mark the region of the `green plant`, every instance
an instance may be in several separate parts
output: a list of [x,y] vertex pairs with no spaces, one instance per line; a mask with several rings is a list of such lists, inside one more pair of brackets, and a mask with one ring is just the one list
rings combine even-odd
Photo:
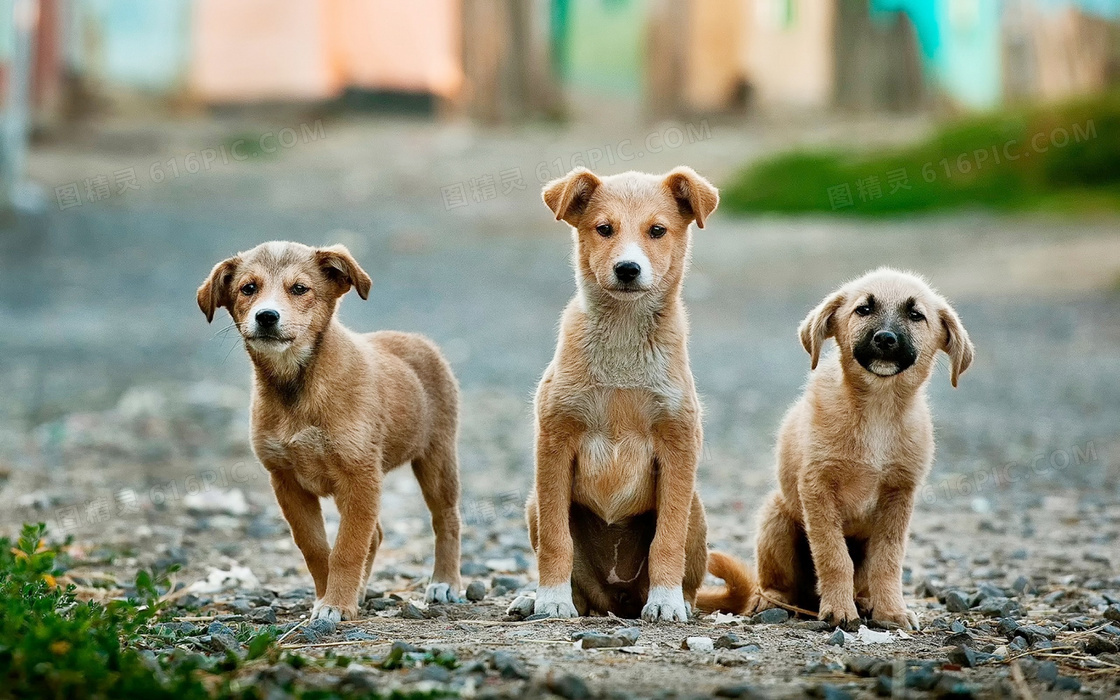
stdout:
[[904,147],[870,153],[857,153],[846,150],[804,151],[782,154],[747,167],[722,189],[721,204],[733,211],[794,213],[817,212],[863,215],[887,215],[967,207],[1003,209],[1120,209],[1120,92],[1096,98],[1013,113],[975,117],[946,125],[925,141]]
[[[190,641],[181,624],[169,620],[160,598],[174,569],[162,572],[139,571],[135,579],[136,598],[102,603],[78,600],[74,584],[63,585],[66,556],[59,547],[47,544],[45,525],[25,525],[16,543],[0,537],[0,698],[129,698],[191,700],[256,700],[266,693],[251,681],[250,668],[263,668],[262,662],[287,664],[298,669],[317,662],[276,647],[277,628],[240,625],[233,631],[239,643],[246,647],[245,652],[206,655],[168,646]],[[303,688],[297,683],[283,691],[296,699],[358,697],[352,692]],[[451,693],[437,689],[421,691],[393,690],[388,697],[403,698],[445,697]],[[450,653],[428,652],[423,662],[453,667],[457,663]],[[346,667],[350,661],[346,656],[330,660],[335,667]]]

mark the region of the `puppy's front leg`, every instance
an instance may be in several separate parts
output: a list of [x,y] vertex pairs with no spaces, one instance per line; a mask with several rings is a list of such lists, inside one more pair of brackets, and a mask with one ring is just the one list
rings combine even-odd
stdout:
[[329,574],[326,592],[318,609],[314,611],[312,618],[326,618],[336,622],[357,618],[367,559],[378,523],[378,511],[380,500],[380,468],[369,467],[351,474],[337,486],[335,498],[340,514],[340,529],[329,558]]
[[822,477],[831,470],[829,466],[816,465],[806,470],[810,478],[802,478],[799,485],[803,510],[806,535],[817,576],[820,601],[818,618],[838,626],[860,618],[854,600],[854,565],[847,548],[837,494],[837,485]]
[[913,505],[913,489],[900,489],[882,494],[876,513],[877,528],[869,540],[866,563],[868,584],[874,620],[892,622],[906,629],[917,629],[918,623],[916,615],[906,607],[902,591],[902,568]]
[[330,547],[326,536],[319,498],[299,485],[290,469],[277,469],[270,472],[271,483],[282,513],[289,525],[295,542],[303,555],[314,582],[317,600],[321,600],[326,592],[328,580]]
[[686,546],[691,505],[695,490],[695,477],[701,443],[697,425],[689,420],[669,422],[654,429],[654,452],[657,470],[656,479],[657,514],[656,530],[649,554],[650,590],[641,616],[648,621],[688,621],[689,613],[683,595],[683,584],[686,562]]
[[538,546],[537,550],[539,581],[533,613],[563,618],[579,616],[572,598],[571,578],[573,566],[573,543],[570,528],[570,515],[575,444],[572,432],[553,429],[539,429],[536,453],[536,484],[538,516]]

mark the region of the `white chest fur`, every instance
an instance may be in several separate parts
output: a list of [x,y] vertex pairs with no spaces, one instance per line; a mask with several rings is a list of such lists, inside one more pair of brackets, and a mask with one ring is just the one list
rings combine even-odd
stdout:
[[644,390],[615,390],[603,388],[588,392],[584,414],[587,428],[580,442],[573,488],[574,498],[592,509],[607,522],[617,522],[625,517],[650,510],[655,504],[655,453],[651,427],[660,411],[657,397]]

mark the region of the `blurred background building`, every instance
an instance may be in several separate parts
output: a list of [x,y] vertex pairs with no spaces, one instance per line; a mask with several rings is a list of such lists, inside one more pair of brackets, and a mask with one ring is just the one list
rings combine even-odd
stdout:
[[42,124],[89,109],[124,109],[138,101],[162,101],[171,106],[352,100],[408,106],[438,114],[463,112],[490,121],[575,113],[604,101],[633,104],[653,116],[763,109],[917,109],[939,106],[960,109],[989,109],[1014,100],[1053,99],[1100,90],[1118,79],[1120,3],[1115,0],[411,0],[159,0],[6,0],[4,35],[0,43],[7,78],[15,48],[12,6],[23,5],[34,15],[32,82],[35,121]]
[[762,113],[982,111],[1025,102],[1053,101],[1106,90],[1120,79],[1120,0],[411,0],[71,0],[1,0],[0,85],[4,114],[0,177],[11,200],[28,134],[49,135],[56,127],[87,116],[168,114],[281,105],[317,105],[471,119],[490,124],[536,119],[654,119],[715,115],[747,119]]

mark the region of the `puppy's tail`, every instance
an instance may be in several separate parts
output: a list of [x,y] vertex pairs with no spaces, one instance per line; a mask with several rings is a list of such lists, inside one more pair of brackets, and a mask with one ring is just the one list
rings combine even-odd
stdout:
[[722,588],[716,587],[705,587],[696,593],[696,607],[705,612],[721,611],[738,614],[744,612],[752,596],[756,594],[758,586],[754,570],[745,563],[725,553],[713,551],[708,554],[707,566],[710,573],[724,580],[725,584]]

